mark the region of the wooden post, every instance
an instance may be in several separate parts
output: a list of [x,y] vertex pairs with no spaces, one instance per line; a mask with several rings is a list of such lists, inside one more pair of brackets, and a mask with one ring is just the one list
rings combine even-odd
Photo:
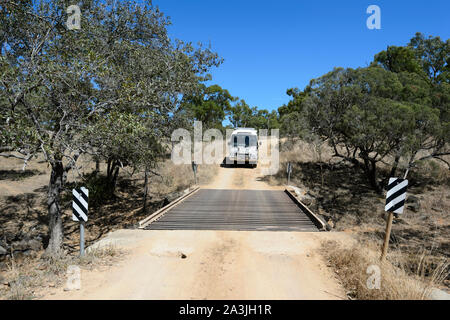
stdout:
[[85,239],[84,241],[85,235],[85,223],[84,221],[80,221],[80,256],[83,257],[85,253]]
[[382,251],[381,260],[382,262],[385,258],[387,253],[390,237],[392,226],[393,218],[394,214],[393,212],[389,212],[389,216],[387,221],[385,237]]

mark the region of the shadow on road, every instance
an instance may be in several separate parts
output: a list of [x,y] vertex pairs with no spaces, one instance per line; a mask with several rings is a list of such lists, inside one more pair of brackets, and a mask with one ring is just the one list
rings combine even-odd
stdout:
[[227,158],[224,158],[224,159],[220,165],[221,167],[226,168],[241,168],[252,169],[256,168],[251,164],[241,163],[234,161],[228,160],[227,162]]

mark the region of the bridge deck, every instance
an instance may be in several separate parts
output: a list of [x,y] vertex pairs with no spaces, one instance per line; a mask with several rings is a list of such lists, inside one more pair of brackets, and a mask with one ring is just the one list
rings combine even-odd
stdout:
[[319,230],[313,223],[293,201],[282,190],[232,190],[202,189],[168,211],[158,220],[148,225],[145,229],[152,230],[231,230],[264,231],[304,231],[311,232]]

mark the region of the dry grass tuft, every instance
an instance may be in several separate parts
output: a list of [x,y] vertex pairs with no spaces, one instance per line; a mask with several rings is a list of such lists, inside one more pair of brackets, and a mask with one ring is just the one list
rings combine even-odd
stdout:
[[[350,299],[367,300],[421,300],[428,299],[430,289],[439,285],[448,275],[445,270],[449,265],[444,263],[439,268],[435,269],[433,275],[426,277],[420,274],[420,270],[417,275],[412,275],[404,270],[402,261],[395,261],[395,256],[390,256],[389,259],[381,263],[379,259],[379,251],[375,251],[367,246],[355,245],[351,247],[344,247],[336,241],[323,242],[322,250],[329,263],[330,267],[334,268],[335,272],[345,288]],[[372,290],[368,284],[369,278],[374,272],[368,269],[369,266],[376,266],[380,269],[381,280],[379,289],[374,288]],[[423,259],[423,257],[415,257],[418,259]]]
[[18,261],[13,257],[7,264],[7,270],[0,278],[4,278],[0,284],[0,299],[13,300],[27,300],[39,298],[39,291],[48,288],[57,288],[63,286],[66,280],[67,271],[70,266],[77,266],[83,269],[89,269],[98,266],[109,266],[116,262],[124,256],[125,252],[112,245],[90,250],[82,257],[64,254],[52,257],[28,258]]

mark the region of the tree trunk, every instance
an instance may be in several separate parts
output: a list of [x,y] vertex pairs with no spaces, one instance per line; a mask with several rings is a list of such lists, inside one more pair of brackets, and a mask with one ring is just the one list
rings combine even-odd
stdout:
[[109,159],[108,158],[107,165],[107,179],[109,184],[108,188],[110,195],[110,196],[114,196],[119,170],[120,169],[119,162],[115,160]]
[[115,169],[115,170],[114,174],[112,178],[111,191],[111,195],[114,196],[114,193],[116,188],[118,175],[120,167],[118,165]]
[[95,160],[96,164],[96,168],[95,171],[96,173],[100,172],[100,160],[98,159]]
[[108,159],[107,164],[107,178],[110,182],[111,181],[112,165],[112,160],[110,159]]
[[397,170],[400,158],[400,157],[398,154],[395,158],[393,166],[391,170],[390,177],[395,177],[396,171]]
[[374,160],[364,159],[364,166],[367,178],[368,178],[370,184],[378,194],[382,194],[382,190],[377,180],[376,162]]
[[61,252],[63,241],[63,230],[61,214],[60,199],[60,195],[66,179],[66,175],[61,158],[52,164],[52,168],[48,192],[48,203],[49,225],[49,242],[46,251],[47,255],[54,256]]

